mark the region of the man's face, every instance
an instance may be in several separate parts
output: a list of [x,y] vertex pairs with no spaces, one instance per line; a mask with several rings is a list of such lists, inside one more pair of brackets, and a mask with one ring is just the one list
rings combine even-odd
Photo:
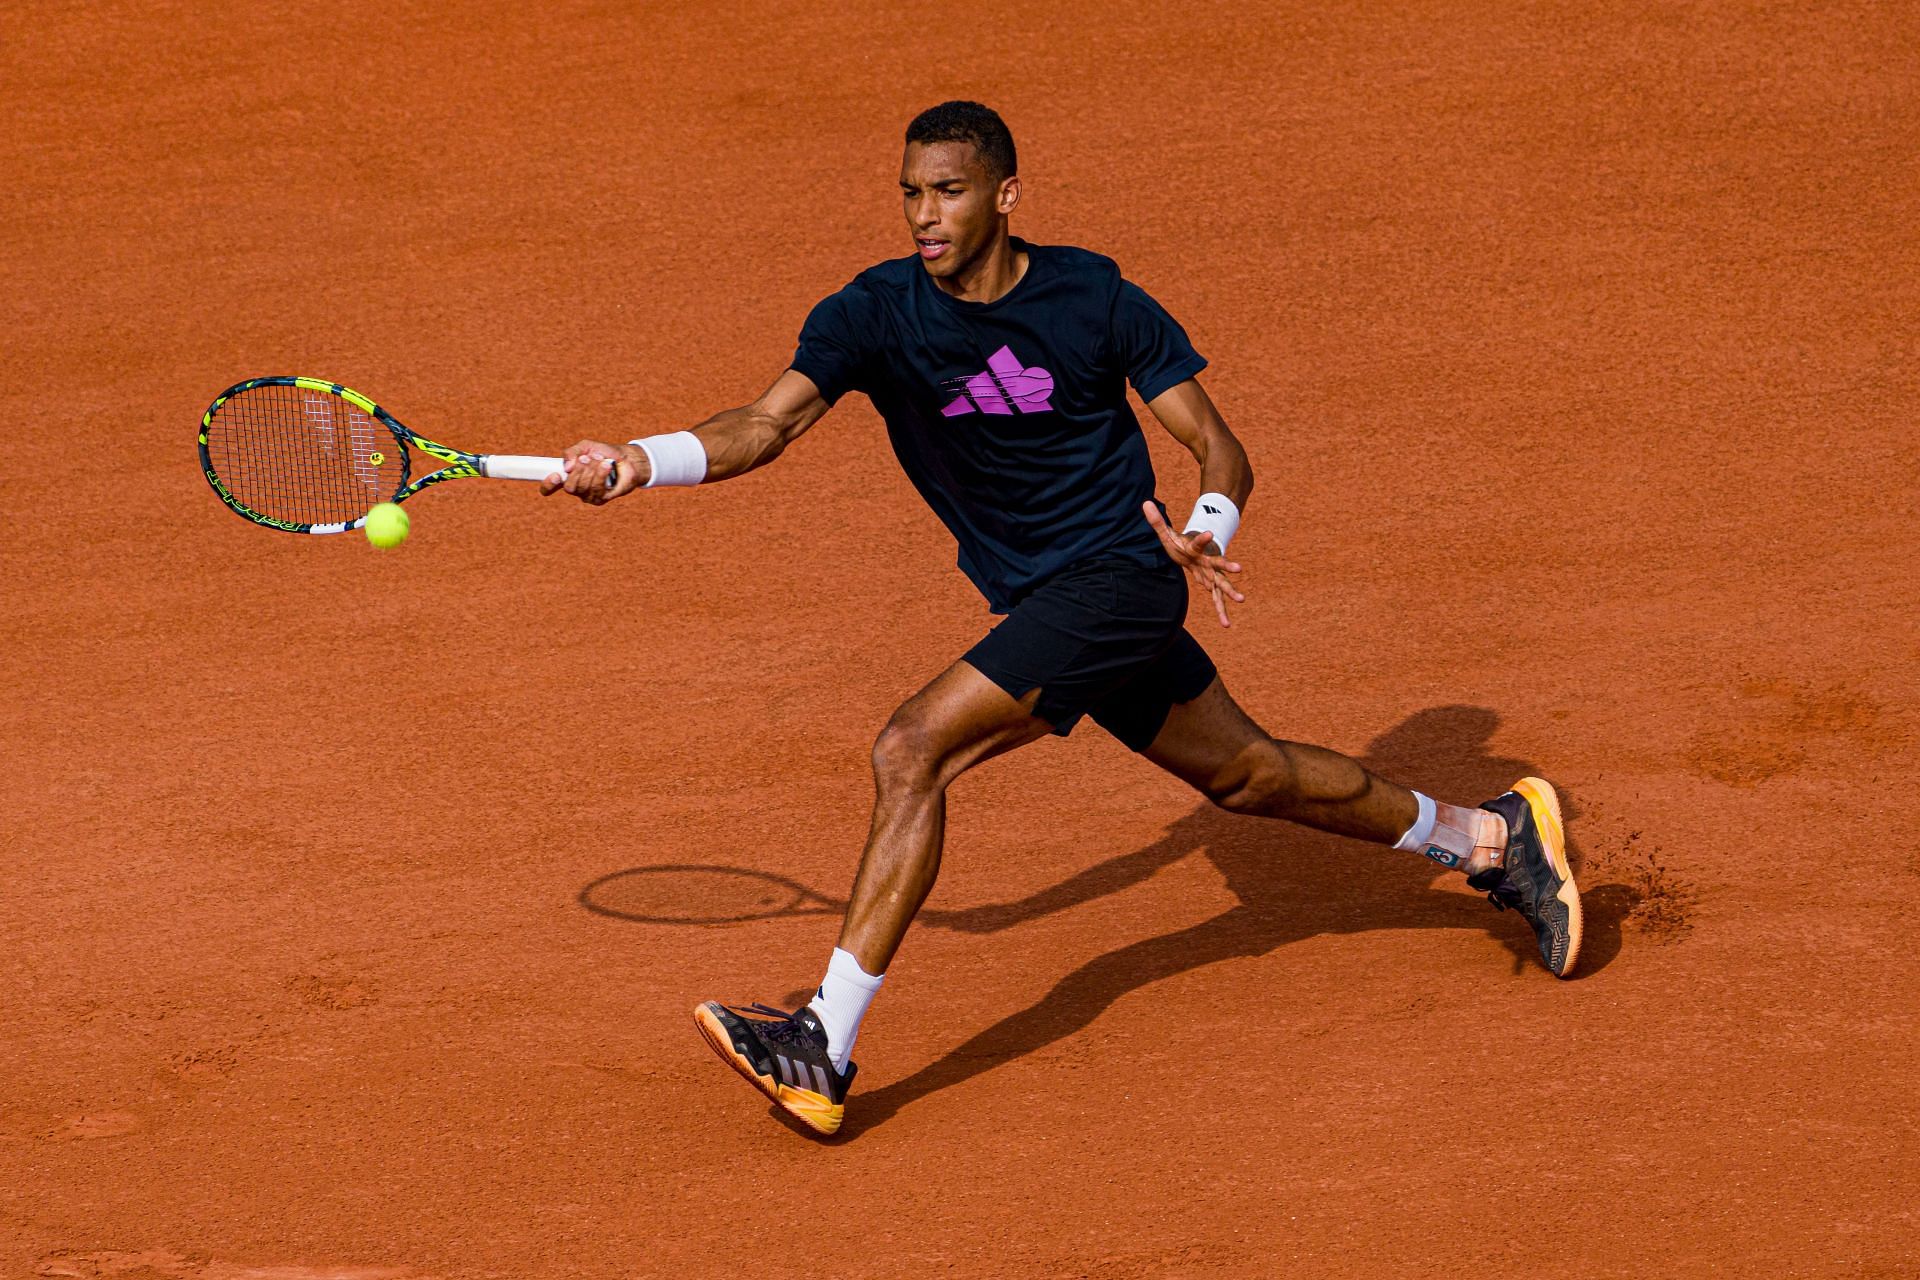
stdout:
[[924,269],[935,277],[953,277],[972,265],[992,241],[1019,198],[1018,178],[995,182],[982,163],[974,146],[966,141],[907,145],[900,178],[905,215]]

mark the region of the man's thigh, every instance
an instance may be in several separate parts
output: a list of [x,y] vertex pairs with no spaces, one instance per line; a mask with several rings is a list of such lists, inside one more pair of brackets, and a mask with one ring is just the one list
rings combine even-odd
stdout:
[[1247,771],[1257,754],[1271,749],[1271,738],[1239,707],[1217,675],[1195,699],[1172,706],[1159,730],[1141,754],[1170,773],[1209,794]]
[[1038,690],[1018,700],[963,660],[956,662],[898,708],[875,745],[876,766],[883,769],[892,765],[937,772],[945,783],[979,763],[1050,733],[1053,725],[1032,713]]

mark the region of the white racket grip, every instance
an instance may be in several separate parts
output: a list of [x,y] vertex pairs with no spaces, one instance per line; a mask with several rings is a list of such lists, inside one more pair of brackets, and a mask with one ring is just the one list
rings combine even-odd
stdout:
[[[479,470],[484,477],[535,482],[542,482],[552,475],[567,475],[563,458],[519,455],[482,455],[479,461]],[[617,481],[616,470],[609,470],[607,484],[610,489]]]

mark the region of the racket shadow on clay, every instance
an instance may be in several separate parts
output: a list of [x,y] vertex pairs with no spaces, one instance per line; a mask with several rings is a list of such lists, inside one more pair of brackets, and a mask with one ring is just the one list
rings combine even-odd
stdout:
[[578,894],[579,905],[596,914],[639,924],[675,926],[723,926],[779,918],[841,914],[847,901],[825,897],[789,877],[752,868],[712,864],[673,864],[641,866],[611,873],[588,883]]
[[[712,927],[807,916],[840,916],[848,905],[847,899],[825,896],[789,876],[749,867],[701,863],[649,864],[609,873],[585,885],[576,896],[580,906],[595,914],[636,924],[687,927]],[[993,933],[1119,890],[1165,866],[1165,860],[1129,854],[1025,899],[961,908],[924,907],[914,920],[916,925],[970,933]]]
[[[755,868],[705,863],[650,864],[609,873],[582,887],[576,900],[591,913],[636,924],[689,927],[727,926],[764,920],[843,914],[848,899],[823,895],[791,877]],[[993,933],[1119,890],[1165,865],[1164,861],[1131,855],[1111,861],[1023,900],[961,908],[923,907],[914,924],[969,933]]]

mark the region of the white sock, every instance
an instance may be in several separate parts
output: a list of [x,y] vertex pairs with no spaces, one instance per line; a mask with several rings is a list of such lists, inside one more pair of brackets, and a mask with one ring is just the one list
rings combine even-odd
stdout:
[[1466,871],[1477,849],[1485,849],[1488,855],[1482,860],[1497,865],[1503,861],[1507,834],[1504,822],[1495,814],[1487,811],[1437,803],[1423,793],[1413,792],[1419,807],[1415,821],[1392,847],[1400,850],[1417,852],[1451,869]]
[[833,951],[827,973],[809,1006],[819,1018],[828,1035],[828,1052],[835,1069],[844,1073],[863,1018],[884,980],[884,975],[867,974],[852,953],[837,947]]

